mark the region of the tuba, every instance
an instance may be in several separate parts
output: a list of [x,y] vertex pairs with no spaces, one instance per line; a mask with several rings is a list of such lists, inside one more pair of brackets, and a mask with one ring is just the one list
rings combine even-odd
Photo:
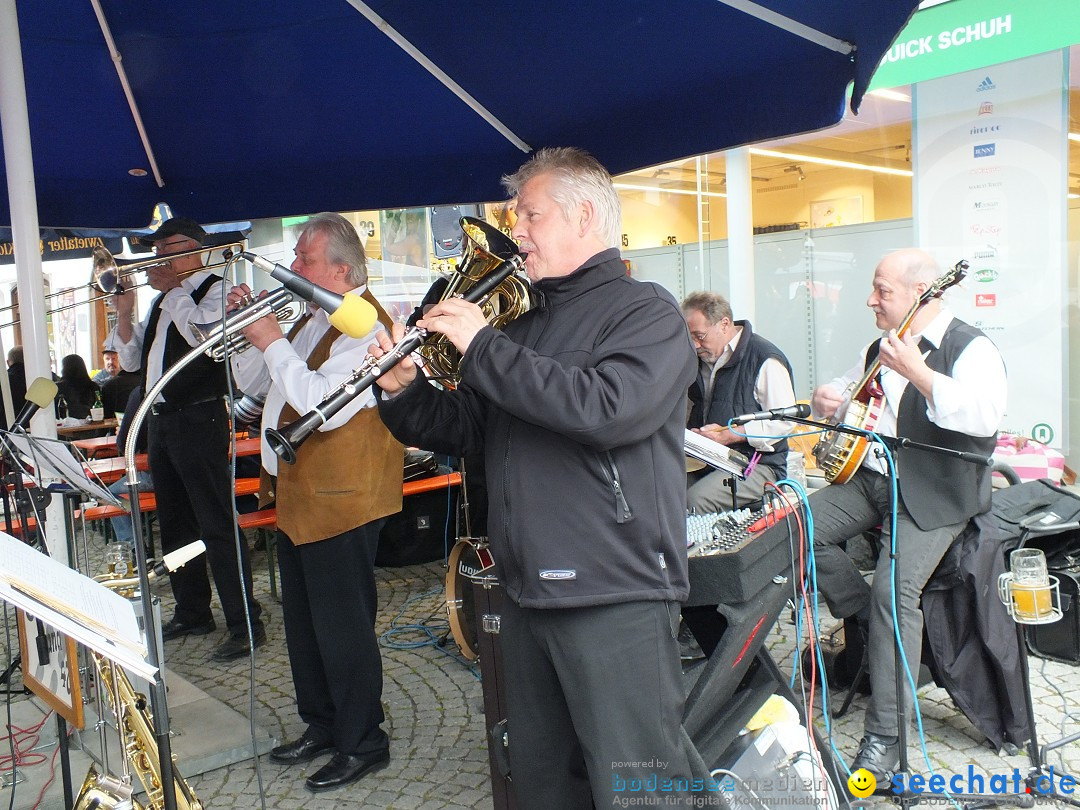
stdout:
[[[452,272],[449,282],[439,300],[457,297],[467,297],[468,291],[500,265],[506,257],[517,253],[517,247],[509,237],[483,221],[469,217],[461,217],[460,224],[466,238],[461,260]],[[531,301],[529,289],[526,283],[516,275],[510,275],[479,305],[489,325],[501,330],[511,321],[528,311]],[[431,377],[455,387],[459,379],[458,370],[462,357],[450,340],[442,333],[435,333],[417,351],[425,360],[425,368]]]
[[[138,810],[164,810],[164,799],[160,774],[157,743],[154,736],[153,721],[143,696],[137,693],[124,672],[98,653],[91,652],[99,675],[99,683],[105,690],[115,712],[125,758],[136,772],[146,791],[146,804],[142,805],[131,798],[132,788],[129,779],[120,779],[107,775],[100,775],[91,767],[74,805],[74,810],[91,810],[95,808],[132,808]],[[203,810],[203,806],[185,780],[174,770],[174,785],[177,810]]]

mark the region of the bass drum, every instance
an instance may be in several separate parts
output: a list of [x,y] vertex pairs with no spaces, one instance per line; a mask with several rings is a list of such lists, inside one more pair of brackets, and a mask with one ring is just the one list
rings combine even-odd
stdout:
[[485,538],[462,538],[456,543],[449,556],[445,585],[446,607],[452,635],[463,656],[471,662],[478,658],[478,651],[473,591],[473,583],[492,585],[498,583],[494,569],[494,562]]

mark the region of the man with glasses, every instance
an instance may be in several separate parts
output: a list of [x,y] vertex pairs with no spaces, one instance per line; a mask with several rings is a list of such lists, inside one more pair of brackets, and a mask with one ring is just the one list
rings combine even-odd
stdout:
[[[751,458],[752,466],[746,479],[737,483],[734,497],[739,508],[759,502],[767,484],[785,477],[788,443],[784,436],[791,432],[791,423],[784,421],[753,421],[734,432],[726,426],[730,419],[741,414],[792,406],[795,402],[790,364],[781,350],[753,331],[749,320],[733,320],[731,306],[723,296],[713,292],[694,292],[683,301],[682,308],[699,361],[698,375],[690,390],[691,410],[687,425],[701,434]],[[732,493],[726,484],[731,475],[721,470],[691,475],[687,497],[689,509],[702,514],[732,509]]]
[[[148,454],[156,492],[162,548],[167,553],[202,538],[228,629],[227,639],[212,653],[215,660],[228,661],[249,653],[248,615],[255,647],[266,641],[259,603],[253,598],[250,567],[245,544],[241,541],[239,562],[234,538],[233,495],[229,463],[229,418],[223,400],[226,390],[225,366],[202,356],[176,375],[156,398],[148,422]],[[143,240],[152,243],[158,257],[189,254],[147,269],[148,284],[159,293],[142,323],[133,323],[134,293],[130,290],[116,298],[118,319],[111,345],[116,347],[124,370],[142,370],[143,391],[147,393],[169,368],[198,343],[188,324],[221,319],[223,279],[202,268],[205,230],[190,218],[171,218]],[[210,606],[211,590],[205,565],[196,560],[169,575],[176,603],[174,617],[161,627],[164,640],[211,633],[217,628]]]

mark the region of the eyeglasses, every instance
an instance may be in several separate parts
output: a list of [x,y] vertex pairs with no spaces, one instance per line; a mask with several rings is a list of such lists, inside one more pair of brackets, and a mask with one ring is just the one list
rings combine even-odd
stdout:
[[726,321],[730,322],[728,318],[724,317],[719,321],[710,325],[705,331],[690,332],[690,336],[693,342],[698,344],[702,344],[712,331],[723,324]]
[[157,242],[153,244],[153,250],[155,254],[160,253],[162,249],[177,245],[185,244],[190,240],[187,238],[183,238],[166,242]]

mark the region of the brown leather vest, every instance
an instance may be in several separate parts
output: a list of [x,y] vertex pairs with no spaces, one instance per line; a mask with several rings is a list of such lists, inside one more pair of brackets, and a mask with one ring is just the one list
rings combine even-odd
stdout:
[[[376,519],[401,512],[402,505],[403,447],[389,432],[380,419],[377,407],[361,409],[344,426],[325,432],[315,431],[298,450],[296,464],[279,463],[276,490],[277,526],[297,545],[328,539]],[[329,357],[332,345],[341,333],[332,326],[307,358],[308,369],[317,369]],[[375,307],[380,321],[389,331],[392,320],[368,289],[361,295]],[[287,402],[281,413],[279,425],[286,424],[300,416]]]

